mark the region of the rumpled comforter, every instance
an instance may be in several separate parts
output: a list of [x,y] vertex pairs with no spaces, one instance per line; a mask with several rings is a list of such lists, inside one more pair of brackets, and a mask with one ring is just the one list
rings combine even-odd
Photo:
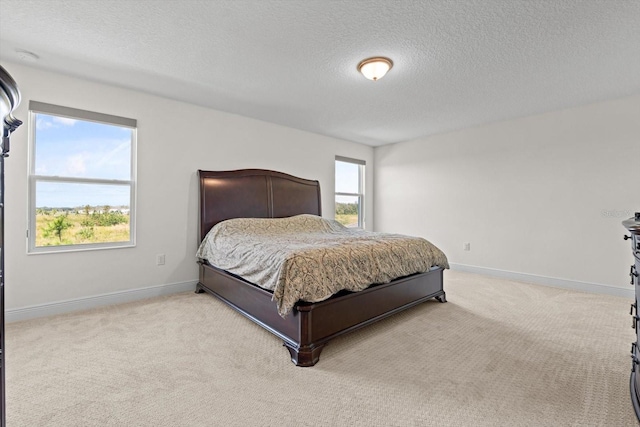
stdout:
[[202,242],[196,255],[213,266],[234,274],[265,289],[273,291],[273,299],[281,316],[286,316],[298,301],[316,302],[321,301],[342,290],[360,291],[374,284],[387,283],[396,278],[427,271],[433,267],[449,268],[448,261],[443,252],[423,238],[346,228],[338,222],[311,215],[299,215],[293,217],[274,219],[240,218],[223,221],[213,227]]

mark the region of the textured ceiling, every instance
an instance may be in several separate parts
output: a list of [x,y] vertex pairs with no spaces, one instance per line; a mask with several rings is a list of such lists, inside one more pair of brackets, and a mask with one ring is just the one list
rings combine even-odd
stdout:
[[[28,65],[156,94],[250,117],[375,146],[417,138],[480,124],[640,93],[640,0],[434,0],[430,1],[376,0],[255,0],[251,1],[141,0],[0,0],[0,60],[23,62],[14,51],[19,48],[37,53],[41,59]],[[396,63],[388,75],[378,82],[367,81],[355,69],[361,59],[377,55],[389,56]]]

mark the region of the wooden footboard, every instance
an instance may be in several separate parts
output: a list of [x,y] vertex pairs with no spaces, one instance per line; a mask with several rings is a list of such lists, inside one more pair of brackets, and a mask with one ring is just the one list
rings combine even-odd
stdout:
[[439,268],[428,272],[397,279],[387,284],[376,285],[359,292],[342,292],[324,301],[316,303],[298,303],[287,317],[283,318],[277,313],[276,304],[271,300],[272,294],[238,277],[204,263],[200,263],[200,279],[196,292],[205,291],[218,298],[237,311],[282,339],[290,353],[292,361],[298,366],[313,366],[318,360],[322,349],[331,339],[377,321],[432,298],[436,298],[443,303],[447,300],[443,288],[443,269]]

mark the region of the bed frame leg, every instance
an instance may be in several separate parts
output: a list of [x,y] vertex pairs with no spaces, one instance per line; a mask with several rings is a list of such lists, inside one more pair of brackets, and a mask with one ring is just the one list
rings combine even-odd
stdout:
[[439,301],[441,303],[447,303],[446,294],[443,290],[443,294],[439,296],[436,296],[435,299]]
[[313,345],[301,347],[295,347],[285,341],[283,344],[288,350],[291,356],[291,360],[296,366],[303,367],[308,367],[313,366],[319,361],[319,357],[321,352],[325,345],[326,344],[322,344],[317,346]]
[[200,294],[198,293],[203,293],[205,292],[202,285],[199,283],[198,283],[195,290],[195,293]]

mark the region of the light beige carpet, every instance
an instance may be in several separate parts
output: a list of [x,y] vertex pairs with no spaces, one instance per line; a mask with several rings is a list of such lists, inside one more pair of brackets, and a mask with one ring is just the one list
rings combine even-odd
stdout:
[[7,324],[7,426],[477,426],[636,426],[629,395],[630,344],[634,339],[627,299],[568,291],[448,271],[445,283],[449,303],[428,302],[329,343],[315,368],[295,368],[279,340],[207,294],[186,293],[85,312]]

